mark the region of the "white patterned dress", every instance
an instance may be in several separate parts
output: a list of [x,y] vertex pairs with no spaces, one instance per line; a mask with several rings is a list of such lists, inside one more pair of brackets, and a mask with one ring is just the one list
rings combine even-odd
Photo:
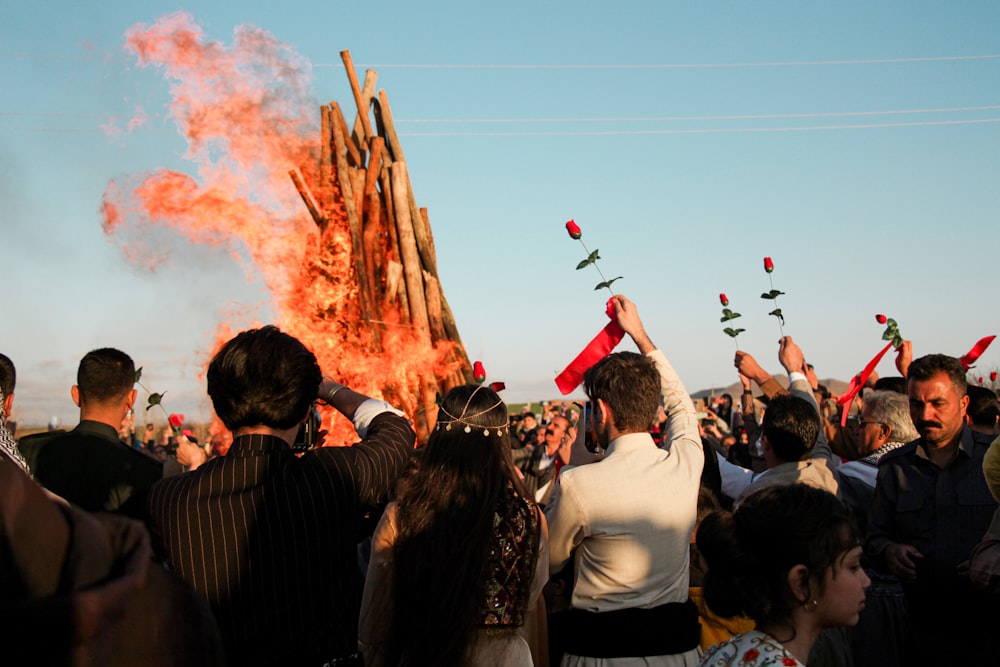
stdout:
[[707,650],[698,667],[806,667],[799,661],[780,643],[771,636],[757,630],[747,632],[736,635],[728,640],[712,646]]

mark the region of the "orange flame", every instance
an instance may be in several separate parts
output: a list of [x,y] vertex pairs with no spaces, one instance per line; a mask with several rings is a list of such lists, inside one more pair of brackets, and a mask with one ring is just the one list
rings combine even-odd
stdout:
[[[170,113],[188,144],[187,158],[196,166],[197,177],[164,169],[110,181],[102,203],[103,228],[130,261],[155,269],[165,258],[157,234],[169,228],[190,242],[225,247],[251,274],[261,276],[271,295],[279,326],[314,350],[324,372],[368,395],[385,398],[412,414],[426,403],[427,377],[445,377],[459,368],[450,343],[434,344],[408,327],[398,314],[388,313],[381,323],[361,322],[357,278],[353,271],[351,238],[343,211],[321,234],[308,216],[287,173],[298,167],[310,183],[318,181],[319,133],[315,118],[318,105],[311,97],[310,65],[302,56],[261,29],[247,25],[236,27],[233,46],[207,40],[190,15],[181,12],[163,17],[152,25],[135,25],[126,32],[126,50],[136,55],[141,66],[157,66],[171,83]],[[356,439],[350,425],[327,414],[328,444],[346,444]],[[215,349],[232,336],[229,323],[220,324]],[[375,352],[373,328],[379,327],[381,351]]]

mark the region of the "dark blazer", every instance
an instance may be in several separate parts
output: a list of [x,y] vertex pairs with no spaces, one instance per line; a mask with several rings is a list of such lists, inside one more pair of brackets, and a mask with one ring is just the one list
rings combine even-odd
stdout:
[[112,512],[143,520],[146,495],[151,486],[162,478],[162,464],[152,457],[121,442],[114,427],[96,421],[83,421],[71,431],[57,434],[44,433],[21,438],[19,448],[28,463],[34,478],[47,489],[89,512]]
[[373,418],[365,440],[353,446],[319,448],[297,457],[283,440],[265,435],[237,436],[226,456],[210,460],[193,472],[165,479],[154,486],[147,501],[154,546],[186,581],[206,598],[220,626],[230,665],[318,665],[356,652],[362,578],[356,547],[373,525],[365,520],[381,503],[408,461],[415,435],[406,420],[387,412]]

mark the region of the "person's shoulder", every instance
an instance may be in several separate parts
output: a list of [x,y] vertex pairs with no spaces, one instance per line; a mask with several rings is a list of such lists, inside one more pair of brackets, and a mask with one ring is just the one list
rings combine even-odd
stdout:
[[49,431],[43,431],[26,435],[18,438],[18,444],[21,445],[29,444],[33,445],[40,444],[45,442],[62,436],[70,432],[62,428],[57,430]]
[[150,497],[161,495],[167,493],[175,493],[197,490],[205,478],[210,474],[218,459],[213,459],[204,463],[197,469],[179,474],[163,477],[153,483],[150,489]]
[[162,472],[163,467],[163,463],[150,454],[142,450],[129,446],[124,443],[119,443],[121,447],[119,451],[122,458],[127,460],[131,464],[143,470],[156,471]]
[[22,455],[26,458],[31,466],[37,459],[38,453],[50,443],[69,432],[61,429],[54,431],[45,431],[24,436],[17,440],[17,446]]
[[995,435],[969,429],[974,446],[978,449],[987,450],[998,437]]
[[610,474],[608,466],[603,466],[603,460],[598,460],[593,462],[577,465],[567,465],[561,468],[559,472],[559,484],[575,485],[592,483],[596,483],[608,478]]
[[912,459],[915,454],[920,439],[910,442],[887,453],[881,457],[878,464],[880,467],[890,465],[897,465],[903,463],[908,459]]

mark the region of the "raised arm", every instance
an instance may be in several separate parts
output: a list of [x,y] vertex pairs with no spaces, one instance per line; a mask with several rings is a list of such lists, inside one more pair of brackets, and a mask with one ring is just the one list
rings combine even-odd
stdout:
[[734,364],[740,374],[747,377],[757,385],[765,396],[769,399],[790,393],[784,388],[765,370],[759,364],[753,356],[748,353],[738,350],[735,355]]
[[691,455],[699,461],[695,474],[700,475],[704,459],[694,406],[682,382],[662,351],[656,348],[645,331],[637,310],[635,304],[622,295],[616,295],[615,300],[615,309],[618,323],[633,340],[641,353],[647,355],[655,361],[661,377],[661,404],[667,415],[668,449],[674,451],[673,447],[682,442],[692,448]]
[[[779,361],[788,373],[790,393],[806,401],[815,409],[817,415],[822,425],[822,417],[808,378],[808,369],[802,350],[793,340],[791,336],[785,336],[779,340]],[[808,458],[825,460],[831,469],[836,469],[836,464],[832,451],[828,444],[824,429],[820,428],[817,439]]]

